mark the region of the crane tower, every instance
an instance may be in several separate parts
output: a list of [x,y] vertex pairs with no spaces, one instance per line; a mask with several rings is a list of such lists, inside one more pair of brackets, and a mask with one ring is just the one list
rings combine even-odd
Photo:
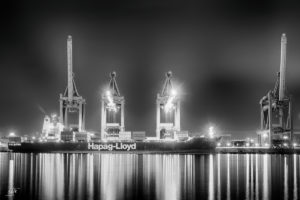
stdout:
[[101,107],[101,139],[118,139],[119,137],[119,133],[125,131],[124,120],[124,107],[125,101],[124,96],[121,96],[118,87],[116,80],[116,72],[112,72],[111,74],[110,72],[110,79],[108,88],[102,96]]
[[[65,128],[70,129],[76,130],[80,132],[85,130],[85,106],[86,102],[84,98],[81,96],[79,94],[75,84],[73,70],[72,44],[72,36],[68,36],[67,43],[67,60],[68,76],[68,80],[67,87],[64,93],[60,95],[60,120],[61,124],[63,124]],[[69,115],[74,115],[72,114],[78,115],[78,119],[74,122],[70,122],[69,117]]]
[[270,147],[279,146],[287,146],[292,144],[293,138],[293,127],[292,104],[292,100],[291,95],[287,94],[285,81],[286,79],[286,51],[287,39],[285,34],[282,34],[281,41],[281,50],[280,71],[277,76],[277,80],[274,89],[270,91],[260,100],[261,118],[261,130],[258,135],[258,139],[261,145],[269,145]]
[[157,113],[156,120],[156,137],[159,138],[164,138],[169,137],[173,138],[176,131],[180,131],[180,99],[177,92],[175,88],[173,88],[172,80],[172,72],[170,71],[166,73],[166,78],[161,93],[157,93],[156,108],[156,115]]

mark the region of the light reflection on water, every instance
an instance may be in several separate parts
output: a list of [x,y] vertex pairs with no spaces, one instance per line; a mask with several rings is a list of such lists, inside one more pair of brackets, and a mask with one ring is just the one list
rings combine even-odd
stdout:
[[[195,199],[271,199],[297,199],[299,195],[299,186],[298,182],[300,166],[299,155],[239,154],[193,155],[148,155],[126,154],[14,154],[0,153],[0,199],[41,199],[45,200],[64,199],[105,199],[109,200],[130,199],[160,199],[164,200]],[[11,188],[17,188],[15,195],[7,196]]]

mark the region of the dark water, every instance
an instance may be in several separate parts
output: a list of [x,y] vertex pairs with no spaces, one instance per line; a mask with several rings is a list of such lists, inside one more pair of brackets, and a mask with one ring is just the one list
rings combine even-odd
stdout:
[[65,199],[105,199],[109,200],[126,199],[163,199],[167,200],[186,199],[298,199],[299,193],[299,187],[300,159],[299,155],[269,155],[265,154],[257,155],[253,154],[235,155],[228,154],[206,155],[146,155],[124,154],[11,154],[12,162],[8,153],[0,153],[0,199],[40,199],[44,200]]

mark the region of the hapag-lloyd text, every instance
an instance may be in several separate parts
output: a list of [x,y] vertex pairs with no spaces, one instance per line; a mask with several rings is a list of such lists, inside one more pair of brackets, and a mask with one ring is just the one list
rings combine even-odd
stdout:
[[95,150],[102,151],[100,150],[109,151],[120,150],[127,151],[136,150],[136,143],[114,143],[102,144],[88,143],[88,150]]

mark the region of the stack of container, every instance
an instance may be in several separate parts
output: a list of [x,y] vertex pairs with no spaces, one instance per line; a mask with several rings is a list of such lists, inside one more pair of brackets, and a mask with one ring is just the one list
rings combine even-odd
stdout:
[[132,132],[132,139],[138,141],[142,141],[146,139],[146,132],[144,131],[136,131]]
[[188,131],[177,131],[176,133],[177,139],[182,141],[183,140],[187,140],[189,136],[188,135]]
[[126,131],[122,132],[120,132],[119,135],[119,139],[122,140],[131,140],[131,132],[129,131],[124,132]]
[[74,141],[74,135],[73,131],[62,131],[61,134],[61,140],[65,142],[69,142]]
[[75,135],[75,141],[78,142],[89,142],[90,138],[88,134],[85,132],[76,132]]

